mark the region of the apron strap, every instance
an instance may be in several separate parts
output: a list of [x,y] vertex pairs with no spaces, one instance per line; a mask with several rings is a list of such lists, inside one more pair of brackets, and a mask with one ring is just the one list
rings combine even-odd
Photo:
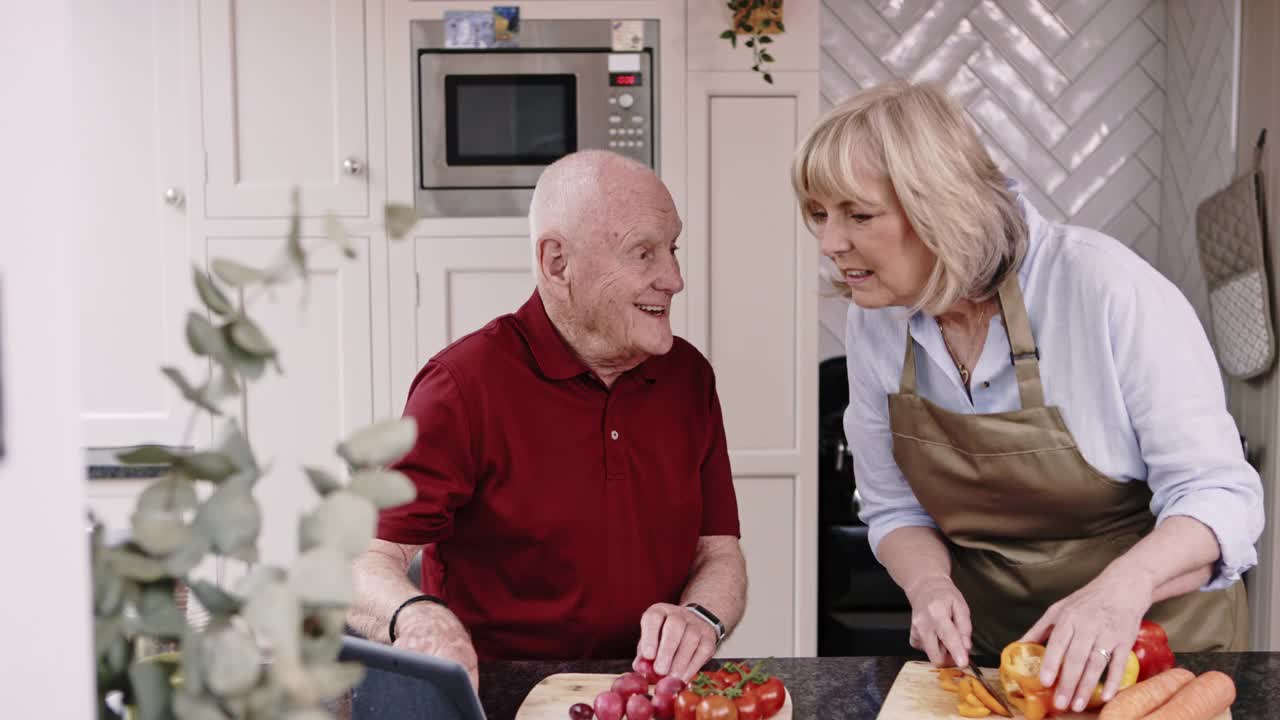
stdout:
[[908,330],[906,337],[906,346],[903,369],[900,379],[900,384],[899,393],[905,395],[913,395],[916,391],[916,367],[912,336]]
[[1011,350],[1010,359],[1015,369],[1022,408],[1042,407],[1044,403],[1043,389],[1038,366],[1039,354],[1032,332],[1016,271],[1010,271],[997,293]]

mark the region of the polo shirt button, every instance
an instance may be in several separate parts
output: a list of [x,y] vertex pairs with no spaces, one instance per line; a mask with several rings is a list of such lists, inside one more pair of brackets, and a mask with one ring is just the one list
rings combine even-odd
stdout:
[[988,381],[984,381],[982,384],[982,388],[986,389],[990,387],[990,383]]
[[611,431],[610,435],[613,440],[617,440],[619,437],[619,433],[615,430]]

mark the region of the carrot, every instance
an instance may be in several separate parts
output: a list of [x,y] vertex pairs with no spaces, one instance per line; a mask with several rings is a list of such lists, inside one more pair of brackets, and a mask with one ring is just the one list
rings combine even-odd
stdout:
[[1168,700],[1180,689],[1195,677],[1193,673],[1183,668],[1172,668],[1136,684],[1120,692],[1100,710],[1099,720],[1136,720],[1157,709]]
[[1217,671],[1208,671],[1182,686],[1162,707],[1146,716],[1144,720],[1209,720],[1230,707],[1236,696],[1236,688],[1231,677]]

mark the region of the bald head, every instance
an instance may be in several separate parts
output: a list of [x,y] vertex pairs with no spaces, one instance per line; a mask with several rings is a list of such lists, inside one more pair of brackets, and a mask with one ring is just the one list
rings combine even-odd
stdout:
[[566,156],[548,166],[537,182],[529,211],[530,231],[536,259],[538,239],[550,236],[558,237],[567,244],[606,239],[614,235],[613,228],[627,221],[627,215],[638,207],[675,214],[674,204],[666,187],[650,168],[634,160],[604,150],[584,150]]

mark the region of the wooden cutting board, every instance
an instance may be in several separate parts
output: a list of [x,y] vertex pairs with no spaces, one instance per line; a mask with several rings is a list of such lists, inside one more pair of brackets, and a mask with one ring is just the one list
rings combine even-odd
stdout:
[[[878,720],[962,720],[957,711],[958,699],[956,695],[943,689],[936,674],[929,663],[916,661],[906,663],[896,678],[878,716]],[[984,678],[999,695],[999,699],[1008,706],[996,669],[980,668]],[[1054,714],[1051,718],[1055,720],[1095,720],[1098,716],[1096,712]],[[1232,720],[1229,710],[1217,716],[1214,720]],[[994,713],[984,720],[1001,720]],[[1015,710],[1015,719],[1021,715]]]
[[[591,705],[599,693],[609,690],[618,674],[561,673],[548,676],[535,686],[522,703],[515,716],[516,720],[566,720],[569,707],[579,702]],[[771,720],[792,720],[792,700],[788,689],[785,704]]]

